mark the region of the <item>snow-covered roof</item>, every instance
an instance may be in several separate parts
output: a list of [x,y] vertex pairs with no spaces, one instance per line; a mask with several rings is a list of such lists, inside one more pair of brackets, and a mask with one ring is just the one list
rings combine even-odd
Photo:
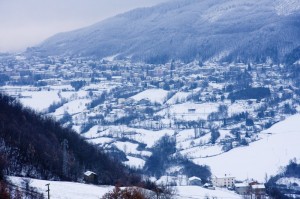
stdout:
[[248,187],[249,185],[245,183],[236,183],[234,186],[237,188]]
[[251,186],[253,190],[254,189],[265,189],[265,185],[263,184],[256,184],[258,185],[253,185]]
[[196,180],[200,180],[200,181],[202,180],[198,177],[194,176],[192,177],[191,178],[190,176],[189,181]]
[[86,171],[84,174],[84,175],[89,176],[93,174],[95,174],[95,175],[97,174],[91,171]]

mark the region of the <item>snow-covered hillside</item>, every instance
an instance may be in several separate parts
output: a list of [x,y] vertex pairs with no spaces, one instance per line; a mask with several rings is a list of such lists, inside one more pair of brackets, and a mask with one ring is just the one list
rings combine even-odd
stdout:
[[269,57],[274,60],[282,60],[294,49],[300,45],[299,32],[299,11],[300,4],[298,0],[263,0],[259,1],[233,0],[206,0],[202,1],[190,0],[175,0],[154,7],[138,9],[117,16],[91,26],[67,33],[58,34],[42,43],[37,49],[49,54],[95,55],[102,58],[116,55],[121,58],[126,56],[138,60],[153,62],[164,62],[172,59],[193,60],[197,57],[203,60],[238,60],[249,60],[256,61],[265,60]]
[[[99,91],[95,90],[96,85],[90,84],[78,91],[74,91],[70,89],[66,91],[62,91],[62,87],[52,86],[48,88],[38,90],[34,87],[22,87],[10,86],[2,87],[6,92],[12,95],[20,96],[21,102],[37,110],[45,110],[47,106],[54,102],[61,102],[64,98],[65,102],[56,108],[52,115],[59,119],[66,115],[70,115],[73,124],[73,128],[80,133],[89,142],[108,150],[112,147],[124,153],[127,159],[124,164],[134,167],[142,168],[147,158],[151,156],[151,149],[158,140],[165,135],[169,135],[176,138],[176,148],[179,153],[188,157],[201,165],[206,164],[210,166],[214,174],[230,173],[241,180],[248,178],[254,178],[261,181],[265,179],[265,174],[272,175],[276,173],[281,167],[286,165],[290,159],[299,158],[297,151],[300,145],[299,137],[300,135],[299,128],[300,115],[294,115],[264,131],[253,134],[251,138],[245,138],[250,145],[237,147],[232,145],[233,149],[227,152],[224,151],[224,146],[228,140],[234,144],[231,140],[236,140],[235,136],[231,132],[232,128],[240,127],[236,124],[228,129],[222,127],[219,131],[220,135],[214,144],[211,143],[211,134],[210,129],[204,128],[198,130],[191,127],[186,127],[186,129],[175,128],[174,123],[176,121],[188,122],[203,121],[212,113],[218,111],[220,105],[226,105],[228,108],[228,116],[246,111],[252,115],[253,111],[263,106],[263,101],[251,101],[239,100],[232,103],[228,101],[218,102],[208,102],[196,103],[186,99],[192,92],[184,92],[180,91],[175,94],[167,101],[167,97],[169,92],[161,89],[148,89],[128,98],[131,102],[132,98],[138,104],[143,98],[151,103],[157,103],[162,107],[155,112],[153,117],[162,117],[157,121],[150,120],[137,121],[132,125],[100,125],[94,122],[86,131],[82,132],[88,117],[94,118],[110,104],[97,106],[90,109],[90,104],[93,98],[97,97]],[[108,91],[115,86],[111,84],[100,88]],[[122,103],[121,105],[115,105],[118,110],[126,109]],[[107,113],[110,118],[115,118],[119,113],[113,117],[114,112],[112,111]],[[92,97],[87,90],[91,88],[94,88]],[[222,125],[222,122],[218,121],[214,125]],[[136,105],[129,105],[127,110]],[[174,100],[178,97],[183,100]]]
[[[298,150],[300,145],[300,130],[300,115],[298,114],[290,117],[283,121],[276,124],[269,129],[262,132],[258,135],[258,141],[249,144],[249,146],[239,147],[224,153],[221,145],[214,145],[216,146],[207,145],[191,147],[194,143],[210,143],[210,133],[194,140],[194,130],[192,129],[178,132],[176,136],[178,150],[184,155],[186,155],[200,165],[206,164],[211,167],[213,174],[221,174],[230,173],[238,179],[240,180],[244,180],[248,178],[253,178],[263,182],[267,173],[267,176],[274,175],[293,158],[299,158]],[[143,166],[143,157],[148,157],[151,153],[140,149],[137,150],[138,145],[132,145],[129,141],[119,142],[114,142],[113,139],[108,140],[103,138],[97,138],[97,134],[103,136],[106,134],[103,132],[99,134],[91,129],[89,133],[83,135],[88,138],[94,137],[96,139],[89,139],[93,143],[105,146],[110,143],[114,143],[121,150],[132,155],[128,155],[129,162],[125,164],[138,167]],[[165,134],[173,135],[174,131],[168,130],[154,131],[138,129],[129,129],[125,127],[121,127],[123,132],[136,132],[136,134],[132,135],[133,139],[141,143],[146,144],[150,149],[155,141]],[[231,134],[227,131],[221,131],[220,140]],[[136,158],[131,158],[134,153]],[[120,131],[116,128],[116,133]]]
[[[33,66],[33,68],[10,69],[17,74],[26,71],[30,76],[21,76],[18,80],[11,78],[1,87],[0,91],[15,97],[27,106],[39,111],[44,115],[53,117],[66,127],[73,129],[89,142],[102,148],[114,158],[118,159],[130,167],[142,168],[148,175],[157,175],[147,173],[151,158],[161,153],[165,146],[173,150],[165,155],[169,160],[174,157],[175,161],[165,165],[156,178],[163,176],[198,176],[194,174],[187,173],[179,161],[183,157],[200,165],[210,165],[213,174],[221,174],[230,173],[240,180],[248,178],[254,178],[260,181],[264,180],[266,174],[271,175],[276,173],[281,166],[285,166],[290,159],[299,158],[297,151],[299,144],[299,116],[300,106],[299,95],[299,65],[272,64],[272,60],[264,64],[244,63],[218,63],[193,61],[189,63],[174,61],[164,64],[154,64],[136,63],[129,60],[119,60],[109,61],[96,58],[74,57],[53,57],[29,59],[18,61],[13,57],[2,57],[3,63],[0,70],[7,70],[5,63],[17,63],[21,66]],[[37,83],[33,81],[35,73],[29,73],[37,70],[47,75]],[[54,67],[57,71],[54,76],[47,70]],[[24,78],[33,83],[28,86],[23,85]]]
[[262,181],[264,181],[266,174],[268,176],[277,174],[281,167],[283,167],[287,165],[292,158],[299,158],[300,140],[299,138],[300,134],[300,115],[298,114],[290,117],[283,121],[276,124],[269,129],[262,132],[260,140],[250,144],[248,147],[237,148],[218,156],[207,158],[196,158],[194,161],[201,164],[206,164],[210,166],[214,174],[230,173],[238,179],[242,179],[253,178]]

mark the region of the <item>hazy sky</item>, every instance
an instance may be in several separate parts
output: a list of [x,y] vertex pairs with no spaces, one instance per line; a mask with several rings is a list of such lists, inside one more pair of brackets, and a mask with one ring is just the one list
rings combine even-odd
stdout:
[[93,24],[107,18],[134,8],[151,6],[168,0],[0,0],[0,52],[13,51],[18,51],[23,50],[27,47],[35,45],[56,33],[71,30]]

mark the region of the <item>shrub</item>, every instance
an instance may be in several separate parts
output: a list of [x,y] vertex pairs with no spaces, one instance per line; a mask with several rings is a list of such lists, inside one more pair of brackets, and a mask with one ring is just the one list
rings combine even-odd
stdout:
[[136,188],[130,188],[120,189],[119,187],[115,187],[113,190],[105,194],[102,198],[103,199],[147,199],[147,198],[143,192],[140,189]]

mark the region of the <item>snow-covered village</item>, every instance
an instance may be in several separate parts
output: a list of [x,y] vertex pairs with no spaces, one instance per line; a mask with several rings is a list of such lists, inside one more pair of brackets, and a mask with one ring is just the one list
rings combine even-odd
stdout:
[[[157,0],[157,4],[144,0],[138,5],[130,7],[122,13],[117,12],[97,23],[79,29],[63,31],[21,51],[6,50],[4,44],[8,43],[0,32],[0,82],[0,199],[33,199],[37,198],[66,199],[223,199],[279,199],[300,198],[300,39],[299,18],[300,4],[298,0],[265,0],[258,2],[231,0],[200,1],[194,0]],[[6,9],[16,6],[6,2]],[[100,1],[94,4],[102,5]]]
[[[28,59],[21,55],[10,56],[2,55],[1,60],[1,91],[15,97],[26,106],[56,119],[64,126],[73,129],[89,142],[102,148],[112,156],[121,160],[124,164],[137,169],[146,169],[157,163],[148,161],[158,145],[166,139],[174,150],[167,155],[176,159],[186,158],[200,165],[209,165],[212,173],[212,180],[202,184],[201,178],[186,173],[185,166],[180,163],[162,164],[159,172],[153,171],[153,180],[160,183],[187,186],[198,180],[200,186],[236,188],[240,186],[248,188],[239,194],[248,194],[251,187],[247,182],[263,185],[270,175],[274,175],[297,155],[298,151],[293,149],[300,145],[298,134],[300,115],[296,114],[300,110],[299,91],[299,77],[289,68],[271,63],[257,64],[201,63],[197,61],[186,64],[176,61],[159,65],[135,63],[128,61],[115,61],[110,58],[98,60],[84,58],[52,57],[41,59],[35,57]],[[282,139],[288,140],[289,144],[281,143]],[[286,179],[279,182],[286,185]],[[299,68],[297,63],[292,67]]]

